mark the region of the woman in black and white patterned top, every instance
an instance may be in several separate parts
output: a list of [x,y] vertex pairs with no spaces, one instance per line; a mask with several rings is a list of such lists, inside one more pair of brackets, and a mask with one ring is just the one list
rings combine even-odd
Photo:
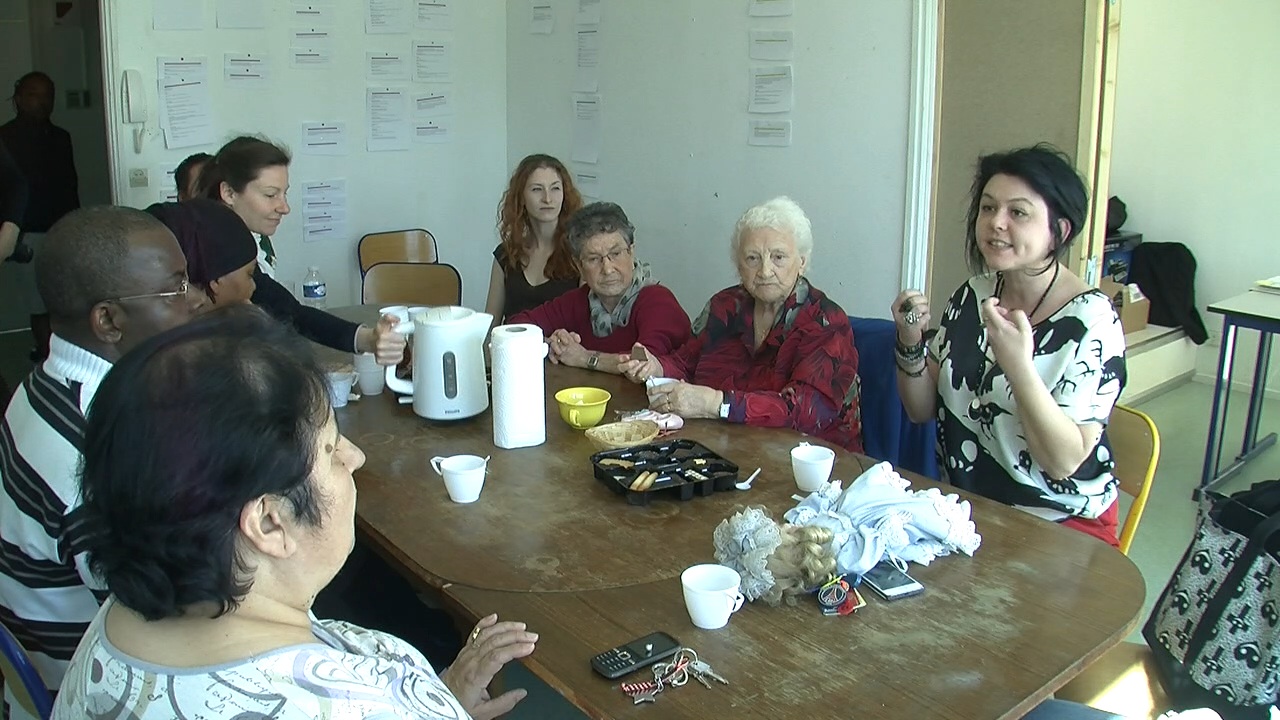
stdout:
[[1105,426],[1125,382],[1125,342],[1119,320],[1107,296],[1091,287],[1060,262],[1087,219],[1088,199],[1084,184],[1062,153],[1044,144],[980,158],[968,216],[966,251],[970,268],[977,274],[953,293],[942,314],[940,329],[926,352],[925,337],[931,315],[928,300],[920,291],[906,290],[895,299],[892,310],[898,333],[898,385],[907,413],[916,422],[938,419],[940,465],[952,484],[1078,529],[1116,545],[1117,489]]

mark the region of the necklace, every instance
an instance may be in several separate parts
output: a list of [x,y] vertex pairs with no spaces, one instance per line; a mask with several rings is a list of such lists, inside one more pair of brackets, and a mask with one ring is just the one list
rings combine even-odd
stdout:
[[[1061,263],[1055,263],[1054,270],[1050,282],[1031,311],[1027,315],[1028,323],[1043,305],[1055,284],[1061,267]],[[982,333],[982,374],[985,376],[988,369],[994,364],[994,360],[990,357],[990,347],[985,327]],[[996,299],[1001,299],[1004,283],[1004,274],[998,271],[995,289],[993,294]]]

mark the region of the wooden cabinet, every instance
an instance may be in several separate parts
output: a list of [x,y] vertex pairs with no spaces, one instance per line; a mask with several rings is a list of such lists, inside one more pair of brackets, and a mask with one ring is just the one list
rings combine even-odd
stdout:
[[940,309],[948,296],[970,276],[964,260],[965,215],[976,162],[980,155],[1046,141],[1067,152],[1090,188],[1091,220],[1073,246],[1069,265],[1089,282],[1096,285],[1101,261],[1104,240],[1120,9],[1119,0],[940,0],[932,205],[930,216],[928,293],[934,306]]

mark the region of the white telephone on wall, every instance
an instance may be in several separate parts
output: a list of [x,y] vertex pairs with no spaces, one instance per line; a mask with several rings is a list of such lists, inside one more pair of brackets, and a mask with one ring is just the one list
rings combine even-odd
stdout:
[[145,88],[142,82],[140,73],[136,70],[125,70],[123,74],[121,94],[123,121],[127,124],[135,124],[139,127],[134,128],[133,136],[135,153],[141,154],[145,124],[148,118],[148,113]]

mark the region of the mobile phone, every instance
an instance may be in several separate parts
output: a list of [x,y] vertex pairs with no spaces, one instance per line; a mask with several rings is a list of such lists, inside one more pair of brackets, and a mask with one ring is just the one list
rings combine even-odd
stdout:
[[598,654],[591,659],[591,666],[597,673],[608,679],[615,679],[634,671],[660,661],[675,654],[680,647],[680,643],[672,636],[664,632],[655,632]]
[[882,561],[862,576],[862,580],[879,595],[886,600],[895,600],[919,594],[924,591],[924,587],[917,581],[888,561]]

